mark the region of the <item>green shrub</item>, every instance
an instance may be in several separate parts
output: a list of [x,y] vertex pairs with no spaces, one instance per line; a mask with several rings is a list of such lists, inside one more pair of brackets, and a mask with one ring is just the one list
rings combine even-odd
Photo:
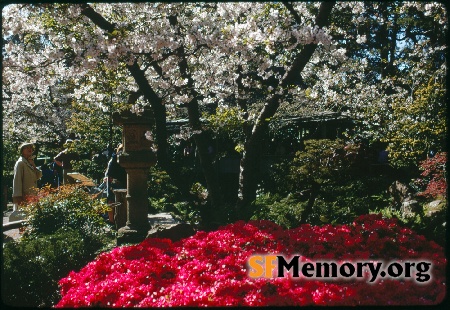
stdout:
[[93,259],[101,250],[107,250],[114,245],[115,240],[112,231],[107,229],[108,226],[101,215],[107,210],[107,205],[102,201],[92,199],[82,188],[71,186],[64,186],[56,190],[46,188],[39,191],[39,195],[33,201],[29,201],[23,208],[27,213],[28,226],[21,239],[17,241],[6,243],[3,249],[2,297],[4,302],[12,306],[21,307],[27,307],[52,306],[60,297],[58,291],[58,281],[72,270],[79,269]]
[[[265,184],[271,184],[270,188],[265,185],[264,191],[268,189],[271,194],[260,195],[255,204],[256,208],[253,218],[270,219],[283,226],[288,227],[299,225],[300,221],[312,224],[321,224],[325,223],[342,224],[352,222],[356,215],[366,214],[372,209],[385,207],[389,201],[386,190],[393,180],[389,176],[383,175],[377,175],[376,171],[369,172],[369,163],[363,156],[364,152],[359,145],[347,144],[340,140],[324,140],[305,140],[305,150],[296,153],[291,161],[284,160],[272,166],[265,180]],[[308,205],[312,205],[312,209],[308,211]]]
[[29,203],[23,208],[27,213],[28,226],[27,233],[33,235],[40,236],[44,234],[50,234],[54,233],[61,228],[72,228],[84,235],[100,234],[104,232],[107,226],[102,216],[108,209],[107,204],[102,200],[95,200],[80,187],[72,186],[61,186],[58,190],[46,188],[42,189],[39,193],[38,200]]
[[254,205],[254,210],[253,219],[264,219],[271,220],[284,227],[295,227],[299,225],[301,221],[312,224],[320,225],[324,223],[339,224],[351,223],[356,216],[369,213],[370,210],[382,208],[389,204],[389,198],[386,189],[391,181],[382,176],[366,176],[362,175],[357,177],[340,178],[332,179],[327,182],[320,185],[317,194],[314,199],[313,207],[311,213],[303,220],[302,213],[306,207],[311,194],[310,187],[307,183],[292,183],[291,187],[293,191],[289,194],[279,193],[274,194],[270,193],[261,194],[257,199]]
[[148,196],[159,201],[163,199],[163,203],[173,203],[180,199],[180,193],[178,189],[174,184],[167,172],[156,166],[152,166],[149,171],[148,192]]
[[257,220],[270,220],[286,228],[293,228],[299,226],[301,218],[301,214],[304,209],[306,202],[299,201],[298,199],[294,198],[294,195],[289,195],[284,198],[277,194],[271,194],[267,193],[259,196],[254,203],[255,214],[250,219]]
[[318,196],[314,204],[314,212],[327,219],[326,222],[343,224],[352,222],[355,216],[369,213],[369,210],[387,206],[389,202],[389,198],[386,191],[388,184],[384,178],[378,177],[371,177],[363,176],[356,179],[341,180],[338,184],[329,184],[322,187]]
[[198,226],[201,221],[200,212],[198,208],[198,207],[191,203],[184,201],[186,202],[178,202],[172,205],[174,209],[174,213],[183,221],[195,226]]
[[[199,214],[198,206],[193,202],[194,198],[198,198],[196,192],[191,189],[189,192],[190,197],[183,197],[181,193],[167,172],[156,166],[150,168],[150,171],[148,185],[149,207],[149,212],[151,213],[168,212],[180,218],[181,220],[189,223],[198,225],[200,219]],[[180,175],[185,174],[180,167]],[[188,180],[185,185],[186,186],[190,185],[189,184]]]
[[60,298],[58,288],[58,281],[65,276],[72,270],[78,270],[90,261],[94,259],[100,248],[104,247],[106,241],[104,236],[84,235],[79,231],[69,227],[59,229],[50,235],[35,237],[31,236],[22,238],[20,242],[11,242],[4,244],[3,253],[2,298],[3,302],[14,307],[52,307]]
[[313,182],[322,185],[330,183],[335,183],[340,180],[345,180],[348,176],[352,167],[357,163],[356,157],[351,155],[357,152],[355,145],[345,145],[342,140],[335,140],[323,139],[321,140],[307,140],[304,142],[305,150],[297,152],[290,167],[290,172],[288,179],[294,184],[310,184]]
[[105,156],[99,156],[97,160],[87,159],[81,159],[72,161],[73,165],[73,170],[83,174],[92,179],[95,183],[100,184],[104,181],[103,180],[108,162],[108,158]]

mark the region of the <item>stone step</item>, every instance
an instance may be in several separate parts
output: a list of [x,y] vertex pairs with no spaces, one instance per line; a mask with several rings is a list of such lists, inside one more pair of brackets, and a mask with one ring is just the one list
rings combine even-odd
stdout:
[[169,213],[159,213],[157,214],[149,214],[148,217],[149,222],[151,226],[155,225],[156,224],[177,224],[182,222],[176,219]]

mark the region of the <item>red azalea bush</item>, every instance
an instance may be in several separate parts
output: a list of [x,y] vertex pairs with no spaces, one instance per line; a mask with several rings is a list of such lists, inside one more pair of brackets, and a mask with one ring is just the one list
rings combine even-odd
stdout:
[[[72,271],[68,276],[60,281],[62,298],[56,307],[151,307],[174,306],[262,306],[277,305],[424,305],[441,303],[445,296],[446,283],[445,272],[446,259],[442,247],[402,226],[394,219],[384,219],[379,215],[359,216],[352,225],[336,225],[313,226],[306,224],[294,229],[286,230],[269,221],[236,222],[211,232],[199,232],[193,236],[174,243],[167,239],[147,239],[138,245],[119,247],[107,253],[103,253],[77,273]],[[432,262],[431,281],[421,284],[411,279],[395,279],[385,278],[373,283],[363,280],[323,280],[279,278],[252,278],[248,277],[247,260],[252,255],[270,253],[288,255],[300,254],[304,260],[313,261],[335,260],[344,261],[413,261],[424,260]]]

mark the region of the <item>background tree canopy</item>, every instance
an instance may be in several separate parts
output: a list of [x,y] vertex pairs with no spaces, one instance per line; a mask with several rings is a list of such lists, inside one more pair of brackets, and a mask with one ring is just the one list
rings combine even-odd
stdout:
[[[151,106],[155,119],[154,133],[159,166],[183,188],[171,143],[175,141],[167,130],[167,122],[182,117],[186,118],[191,140],[195,143],[202,175],[201,181],[206,188],[208,204],[220,208],[226,203],[235,203],[239,208],[254,202],[261,177],[259,171],[262,149],[269,139],[269,123],[287,116],[330,111],[346,113],[356,120],[357,126],[346,135],[349,140],[364,139],[370,142],[380,141],[388,144],[392,163],[398,166],[415,165],[431,151],[443,151],[445,144],[446,52],[447,14],[445,6],[437,2],[387,2],[356,2],[166,3],[18,4],[7,5],[3,9],[2,37],[3,41],[3,127],[4,155],[24,140],[34,139],[43,143],[42,152],[54,153],[58,147],[54,142],[75,133],[86,151],[99,151],[120,138],[120,129],[110,125],[111,113],[129,109],[137,113],[147,106]],[[241,156],[238,193],[232,201],[226,201],[216,171],[218,161],[209,152],[211,138],[220,131],[230,137]],[[11,172],[13,161],[4,160],[4,171]]]

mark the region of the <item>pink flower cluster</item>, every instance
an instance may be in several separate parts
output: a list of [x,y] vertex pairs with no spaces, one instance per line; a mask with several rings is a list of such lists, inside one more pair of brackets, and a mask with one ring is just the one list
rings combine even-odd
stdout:
[[[62,298],[55,307],[152,307],[175,306],[225,306],[342,305],[424,305],[440,303],[445,298],[446,284],[445,271],[446,259],[442,247],[402,226],[395,219],[384,219],[379,215],[366,215],[357,218],[352,225],[336,225],[312,226],[308,224],[287,231],[270,221],[240,221],[211,232],[198,231],[196,235],[173,243],[167,239],[147,239],[138,245],[119,247],[107,253],[102,254],[78,272],[73,271],[60,281]],[[253,278],[248,277],[247,262],[250,255],[270,253],[288,255],[300,254],[308,260],[351,260],[385,261],[426,260],[432,262],[431,280],[424,285],[408,279],[382,279],[374,283],[364,281],[336,279],[332,280],[293,279],[287,278]]]

